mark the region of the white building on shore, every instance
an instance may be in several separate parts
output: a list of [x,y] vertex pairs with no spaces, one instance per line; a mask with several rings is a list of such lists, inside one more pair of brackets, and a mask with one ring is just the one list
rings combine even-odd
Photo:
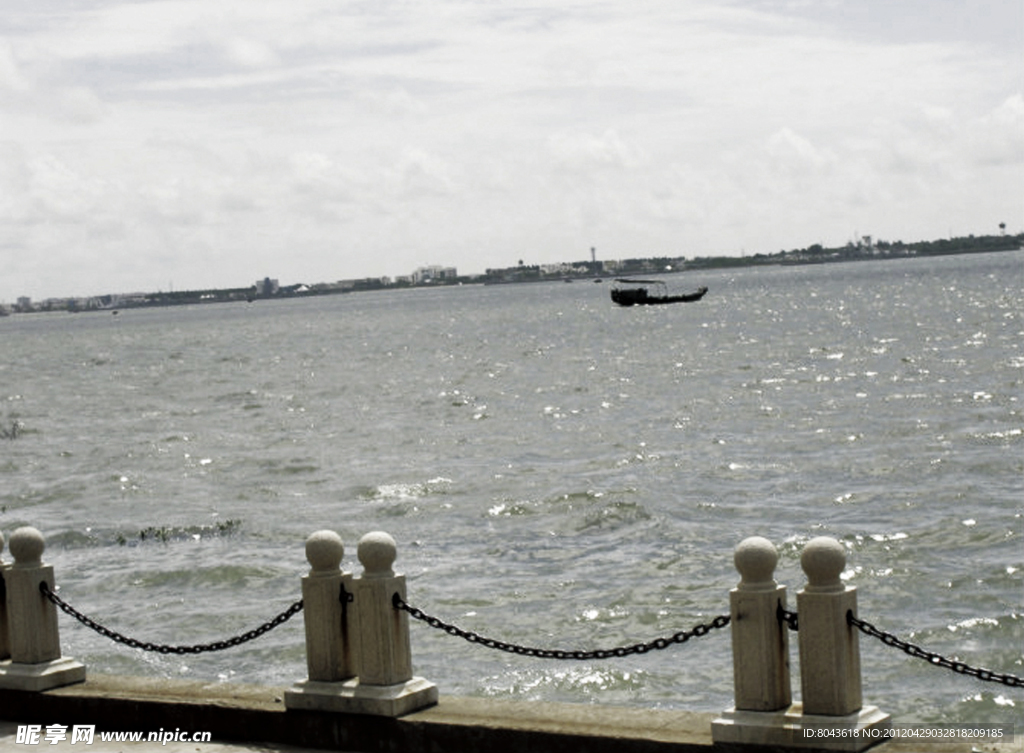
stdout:
[[432,266],[421,267],[414,271],[411,276],[412,284],[421,284],[436,281],[450,282],[455,280],[458,275],[456,267],[445,267],[438,265],[430,265]]

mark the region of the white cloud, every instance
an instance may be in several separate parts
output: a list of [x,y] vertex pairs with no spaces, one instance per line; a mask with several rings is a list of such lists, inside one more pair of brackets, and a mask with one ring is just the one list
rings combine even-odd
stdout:
[[58,92],[58,101],[57,112],[69,121],[73,122],[86,123],[96,122],[102,118],[105,111],[105,107],[101,99],[90,88],[78,86],[66,89]]
[[837,162],[836,157],[830,151],[818,148],[805,138],[788,127],[784,127],[769,137],[767,141],[767,152],[776,170],[798,175],[817,175],[828,172]]
[[974,157],[981,165],[1012,166],[1018,168],[1024,161],[1024,98],[1019,92],[1008,98],[997,107],[970,125],[969,142]]
[[29,83],[22,72],[11,45],[0,40],[0,91],[17,92],[23,92],[29,90]]
[[144,3],[56,1],[46,11],[27,3],[0,21],[0,218],[11,240],[1,253],[18,255],[17,271],[0,276],[0,299],[153,287],[175,278],[177,287],[233,286],[269,274],[287,282],[404,273],[425,262],[451,264],[469,273],[527,258],[537,262],[584,258],[595,244],[604,258],[651,253],[737,253],[845,241],[855,229],[881,237],[930,237],[957,228],[974,233],[1013,216],[1023,191],[1011,168],[1022,160],[1022,98],[1014,68],[1020,52],[964,35],[919,31],[912,42],[866,32],[875,24],[859,13],[847,24],[849,5],[649,1],[638,4],[557,0],[521,7],[460,0],[359,4],[306,0],[285,4],[159,0]]
[[269,67],[279,63],[280,59],[275,50],[269,45],[257,40],[234,37],[224,42],[224,47],[228,60],[238,65],[249,68],[258,68]]
[[568,169],[589,172],[590,170],[607,168],[625,170],[640,166],[644,160],[640,148],[626,144],[614,129],[610,129],[599,135],[578,132],[572,133],[562,132],[554,134],[548,138],[548,147],[555,161]]

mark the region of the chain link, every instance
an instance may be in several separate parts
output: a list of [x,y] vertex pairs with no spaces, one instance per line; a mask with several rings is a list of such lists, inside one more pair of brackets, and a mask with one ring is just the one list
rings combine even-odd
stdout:
[[798,613],[790,611],[785,609],[780,602],[777,607],[776,614],[777,621],[786,622],[790,630],[795,631],[799,631],[798,617]]
[[[647,653],[652,650],[662,650],[730,625],[729,615],[716,616],[710,623],[696,625],[691,631],[683,631],[647,642],[607,649],[583,650],[544,649],[519,645],[488,638],[443,621],[407,604],[396,592],[392,599],[393,607],[434,628],[484,647],[529,657],[563,660],[600,660]],[[163,654],[196,654],[223,650],[240,645],[255,639],[284,623],[303,609],[303,601],[297,601],[286,610],[269,621],[250,631],[225,640],[186,646],[174,646],[144,642],[125,636],[94,621],[69,605],[52,591],[43,580],[39,586],[40,593],[64,612],[99,634],[130,647]],[[847,623],[867,635],[880,639],[884,644],[901,650],[910,656],[926,660],[933,665],[984,681],[998,683],[1012,687],[1024,687],[1024,678],[974,667],[921,648],[858,618],[849,610],[846,615]],[[786,622],[791,630],[798,631],[798,613],[785,610],[780,603],[776,612],[778,620]],[[344,608],[353,598],[342,586],[339,598]],[[5,585],[0,577],[0,590]]]
[[164,654],[196,654],[223,650],[243,644],[259,637],[287,621],[304,608],[302,600],[295,602],[284,612],[256,628],[245,633],[225,640],[204,644],[185,646],[172,646],[139,641],[125,636],[98,623],[76,610],[51,591],[47,583],[43,580],[39,587],[40,592],[55,605],[63,611],[94,631],[114,641],[137,649]]
[[901,640],[896,636],[881,630],[873,625],[854,616],[852,610],[848,610],[846,617],[848,624],[854,626],[867,635],[878,638],[886,645],[900,649],[910,656],[923,659],[936,666],[946,668],[956,673],[974,677],[982,681],[999,683],[1012,687],[1024,687],[1024,678],[1008,674],[997,673],[987,669],[972,667],[962,662],[949,659],[937,653],[928,651],[914,644]]
[[443,621],[407,604],[397,592],[392,599],[393,607],[408,612],[412,617],[448,634],[485,647],[524,656],[547,659],[570,660],[584,660],[605,659],[646,653],[652,650],[668,649],[671,645],[684,643],[693,637],[701,637],[716,629],[722,628],[730,624],[730,617],[726,615],[715,617],[710,624],[699,624],[690,631],[680,631],[667,638],[659,638],[649,642],[608,649],[600,649],[588,651],[576,650],[557,650],[528,647],[487,638]]

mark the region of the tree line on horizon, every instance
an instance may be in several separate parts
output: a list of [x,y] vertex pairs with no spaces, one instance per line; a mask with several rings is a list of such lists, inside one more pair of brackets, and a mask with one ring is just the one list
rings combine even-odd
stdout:
[[628,258],[612,261],[592,260],[550,265],[525,264],[521,259],[514,267],[487,270],[484,274],[469,275],[417,284],[405,280],[392,282],[386,278],[365,278],[334,283],[298,284],[279,287],[271,294],[258,294],[255,285],[239,288],[144,293],[129,299],[114,294],[84,299],[64,299],[30,307],[31,311],[67,309],[73,311],[236,301],[249,301],[345,293],[361,291],[416,287],[433,287],[463,284],[495,284],[597,278],[609,275],[620,276],[765,265],[804,264],[1010,251],[1024,247],[1024,234],[1005,235],[1005,223],[1000,223],[1001,235],[973,236],[911,242],[876,240],[869,235],[841,246],[828,248],[816,243],[805,248],[741,256],[675,257],[661,256]]

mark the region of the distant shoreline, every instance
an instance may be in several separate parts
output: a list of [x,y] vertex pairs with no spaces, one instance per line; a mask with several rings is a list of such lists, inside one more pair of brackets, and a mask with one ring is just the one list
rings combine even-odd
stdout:
[[273,294],[259,294],[255,285],[243,288],[215,289],[191,291],[143,293],[128,295],[113,294],[82,298],[49,299],[40,303],[21,304],[6,308],[0,305],[0,315],[54,311],[84,312],[89,311],[116,312],[121,309],[231,302],[249,302],[354,293],[371,290],[380,290],[445,287],[472,284],[514,284],[557,281],[594,280],[635,275],[672,274],[689,271],[766,266],[790,266],[1015,251],[1024,249],[1024,234],[1013,235],[975,236],[910,243],[874,241],[867,235],[859,242],[836,248],[825,248],[818,244],[802,249],[737,257],[652,257],[610,261],[591,261],[549,265],[522,265],[501,269],[492,269],[483,274],[456,277],[449,280],[412,284],[405,282],[392,283],[385,278],[366,278],[333,283],[299,284],[278,288]]

